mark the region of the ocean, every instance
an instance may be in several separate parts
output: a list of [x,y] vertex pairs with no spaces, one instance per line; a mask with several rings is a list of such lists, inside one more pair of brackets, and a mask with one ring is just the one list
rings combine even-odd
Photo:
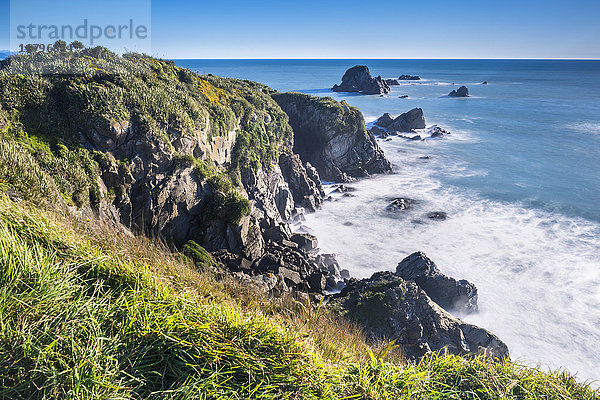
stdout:
[[[414,251],[423,250],[445,274],[472,282],[478,287],[480,312],[458,317],[490,330],[508,344],[513,360],[544,368],[569,370],[581,380],[600,379],[600,258],[600,61],[550,60],[175,60],[177,64],[195,71],[262,82],[279,91],[296,91],[343,100],[360,109],[369,124],[385,112],[395,115],[421,106],[428,126],[437,125],[453,133],[447,138],[413,142],[398,138],[378,142],[394,166],[394,174],[365,178],[349,185],[356,189],[351,197],[335,196],[317,212],[307,215],[306,226],[317,235],[322,251],[336,253],[341,264],[356,277],[366,277],[379,270],[394,270],[398,262]],[[395,79],[402,74],[420,75],[421,81],[404,81],[386,96],[334,93],[329,89],[340,80],[346,69],[358,64],[369,66],[372,75]],[[405,197],[417,200],[416,206],[404,213],[390,213],[384,209],[393,198]],[[447,98],[448,92],[466,84],[471,98]],[[429,220],[425,215],[432,211],[447,212],[446,220]]]

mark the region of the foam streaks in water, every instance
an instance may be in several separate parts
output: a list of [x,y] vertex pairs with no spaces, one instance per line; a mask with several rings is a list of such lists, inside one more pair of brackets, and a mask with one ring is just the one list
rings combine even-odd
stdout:
[[[440,184],[439,174],[470,174],[468,166],[453,161],[444,155],[445,141],[407,142],[396,139],[391,142],[382,142],[387,155],[395,165],[396,174],[371,178],[354,183],[354,197],[343,197],[325,204],[322,211],[308,216],[307,223],[319,237],[321,246],[325,251],[338,253],[341,263],[356,277],[366,277],[379,270],[393,270],[398,262],[413,251],[422,250],[448,275],[471,280],[479,288],[481,312],[464,318],[468,321],[487,328],[507,342],[513,358],[555,369],[563,366],[583,379],[600,378],[600,364],[596,350],[600,343],[600,274],[598,259],[600,252],[600,227],[597,223],[530,208],[523,204],[513,204],[483,199],[476,194]],[[418,201],[411,210],[398,212],[385,211],[385,207],[393,197],[407,197]],[[448,219],[444,221],[429,220],[425,214],[432,211],[447,211]]]

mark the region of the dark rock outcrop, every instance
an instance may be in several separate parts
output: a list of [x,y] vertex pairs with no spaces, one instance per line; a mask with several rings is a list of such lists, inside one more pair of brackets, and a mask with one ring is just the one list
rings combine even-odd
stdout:
[[339,294],[331,296],[329,303],[334,309],[341,310],[341,314],[361,325],[369,336],[375,340],[385,338],[395,340],[396,344],[400,345],[404,354],[410,358],[417,359],[429,353],[444,350],[451,354],[464,355],[475,355],[484,354],[490,357],[503,359],[509,356],[508,348],[500,339],[486,330],[464,322],[453,316],[433,302],[422,289],[413,282],[406,281],[391,272],[378,272],[368,279],[358,280],[350,279]]
[[407,75],[403,74],[397,79],[402,80],[420,80],[420,78],[419,76]]
[[427,130],[431,138],[440,138],[451,134],[450,132],[436,125]]
[[375,78],[372,77],[367,66],[361,65],[357,65],[347,70],[342,78],[342,83],[339,85],[335,84],[331,90],[338,92],[357,92],[365,94],[386,94],[390,92],[389,85],[379,76]]
[[424,290],[431,299],[443,308],[447,310],[457,310],[469,312],[477,311],[477,289],[473,284],[465,280],[457,280],[442,274],[433,261],[421,252],[415,252],[404,259],[399,263],[396,269],[396,274],[405,280],[414,281],[418,286]]
[[309,163],[303,164],[299,156],[294,154],[283,153],[280,157],[279,164],[284,178],[288,184],[293,196],[294,202],[298,205],[306,208],[311,211],[315,211],[322,204],[324,193],[318,173]]
[[400,84],[397,79],[386,79],[385,81],[389,86],[393,86],[400,85]]
[[386,128],[391,131],[408,132],[412,132],[416,129],[424,129],[426,126],[422,108],[414,108],[402,114],[395,118],[393,122]]
[[375,121],[374,125],[384,128],[389,132],[413,132],[417,129],[424,129],[426,126],[422,108],[414,108],[394,118],[391,114],[387,113],[384,114]]
[[417,203],[415,200],[407,198],[397,198],[392,200],[390,204],[386,207],[386,210],[391,211],[402,211],[410,209],[413,205]]
[[391,165],[371,134],[366,131],[364,120],[359,110],[343,102],[338,102],[330,98],[317,97],[299,93],[277,93],[272,96],[288,116],[294,132],[294,152],[300,155],[301,159],[308,162],[315,167],[321,178],[328,181],[345,182],[350,181],[354,178],[366,176],[377,173],[386,173],[391,171]]
[[468,89],[466,86],[462,86],[457,90],[453,90],[447,95],[450,97],[468,97],[469,95]]
[[374,124],[380,127],[386,128],[390,126],[394,121],[394,117],[389,113],[384,113],[383,115],[376,120]]

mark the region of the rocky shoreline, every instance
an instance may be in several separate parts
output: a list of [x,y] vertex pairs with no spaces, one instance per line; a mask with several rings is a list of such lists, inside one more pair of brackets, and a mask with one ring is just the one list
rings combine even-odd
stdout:
[[[392,167],[374,136],[407,133],[415,134],[426,127],[422,109],[414,109],[396,117],[386,114],[377,121],[379,132],[367,130],[361,111],[344,102],[297,93],[278,93],[259,83],[192,73],[167,61],[132,55],[125,59],[106,52],[103,61],[127,70],[140,69],[141,73],[124,80],[90,71],[86,78],[93,86],[71,77],[39,76],[49,89],[26,105],[15,100],[11,114],[0,107],[0,130],[13,124],[33,133],[49,115],[56,116],[42,131],[55,142],[50,146],[32,150],[29,163],[53,175],[62,188],[51,187],[57,205],[84,219],[96,216],[123,232],[157,238],[191,258],[198,268],[214,268],[219,272],[256,286],[274,296],[289,293],[327,307],[361,325],[374,339],[396,340],[408,357],[415,358],[443,349],[455,354],[487,354],[501,359],[509,355],[505,345],[488,331],[462,322],[447,312],[453,309],[474,312],[477,308],[477,290],[471,283],[444,276],[431,260],[421,253],[401,262],[396,273],[382,272],[363,280],[353,280],[333,254],[321,254],[316,237],[306,233],[304,212],[316,212],[327,198],[321,180],[346,183],[374,174],[391,173]],[[347,70],[342,83],[333,90],[383,94],[390,90],[381,77],[372,78],[366,65]],[[105,104],[91,95],[80,98],[80,91],[95,87],[110,87],[111,104]],[[88,57],[98,58],[97,50],[87,50],[70,60],[86,70]],[[29,94],[31,88],[26,82],[11,88]],[[349,187],[340,185],[337,190],[352,197]],[[37,117],[18,120],[21,113]],[[3,69],[19,58],[1,63]],[[149,92],[156,93],[149,108]],[[171,106],[171,114],[159,112]],[[398,201],[396,207],[411,206]],[[417,77],[402,76],[409,81]]]
[[[463,313],[478,312],[477,289],[472,283],[444,275],[426,255],[420,252],[414,253],[400,262],[395,273],[387,272],[376,273],[370,278],[359,280],[350,277],[348,271],[342,269],[332,254],[318,254],[317,237],[306,234],[277,229],[277,239],[270,245],[289,254],[296,252],[286,247],[289,241],[309,243],[308,248],[302,247],[298,249],[312,267],[298,270],[290,266],[269,269],[279,275],[287,287],[306,294],[316,302],[324,298],[330,309],[360,324],[373,340],[394,340],[408,358],[417,359],[432,352],[443,351],[459,355],[486,355],[493,358],[503,359],[509,356],[508,348],[501,340],[487,330],[464,322],[452,315],[452,311]],[[341,130],[333,121],[344,120],[338,116],[332,119],[331,105],[336,101],[294,93],[284,93],[273,96],[290,118],[290,123],[296,136],[294,150],[298,149],[297,161],[304,155],[317,165],[317,172],[336,182],[348,182],[375,173],[391,172],[391,166],[373,139],[373,128],[365,135],[364,130]],[[386,131],[414,132],[426,128],[422,109],[414,109],[395,118],[387,113],[375,123],[385,126]],[[352,187],[339,184],[335,190],[345,196],[352,196]],[[450,133],[434,125],[431,138]],[[301,216],[296,214],[290,225],[303,229]],[[347,113],[352,109],[342,101],[336,113]],[[298,141],[307,141],[312,147],[306,151]],[[427,218],[444,219],[442,212]],[[364,127],[362,115],[358,114],[359,126]],[[274,287],[262,285],[264,290],[273,291]],[[325,113],[319,111],[324,104],[328,106]],[[319,191],[323,200],[327,200],[321,187]],[[319,207],[308,207],[312,212]],[[265,283],[265,278],[254,278]],[[335,143],[343,143],[346,147],[341,147]]]
[[[105,208],[105,213],[122,216],[140,207],[135,200],[140,189],[154,200],[148,220],[168,239],[181,242],[196,239],[226,268],[225,273],[276,296],[289,291],[312,300],[315,305],[324,300],[330,309],[361,325],[373,340],[395,340],[407,357],[417,359],[429,353],[443,350],[453,354],[468,355],[484,354],[499,359],[508,357],[508,349],[502,341],[486,330],[463,322],[449,313],[454,310],[477,312],[477,289],[471,283],[447,277],[422,253],[413,254],[400,263],[396,272],[380,272],[367,279],[355,280],[339,264],[334,254],[320,254],[317,237],[303,232],[304,212],[317,212],[326,197],[320,180],[348,182],[373,174],[391,172],[392,166],[373,137],[413,132],[426,128],[422,109],[414,109],[395,117],[384,113],[368,131],[360,111],[343,102],[296,93],[275,93],[271,96],[286,114],[294,134],[294,141],[270,169],[242,169],[241,187],[250,204],[250,212],[234,224],[219,218],[205,220],[197,210],[210,195],[210,189],[196,184],[193,167],[185,167],[157,181],[157,173],[144,168],[150,159],[167,171],[173,162],[155,141],[147,141],[148,154],[128,154],[138,167],[126,172],[107,161],[102,176],[109,186],[111,180],[126,186],[120,201]],[[121,143],[118,151],[126,151],[131,140],[138,140],[131,125],[108,133]],[[92,142],[95,149],[114,151],[95,136],[93,131],[83,138]],[[225,153],[233,151],[233,141],[224,141],[212,152]],[[203,142],[193,143],[175,142],[178,150],[199,148]],[[397,209],[411,206],[405,202],[391,204]],[[341,186],[337,189],[349,196],[347,187]],[[131,201],[124,201],[126,192]]]

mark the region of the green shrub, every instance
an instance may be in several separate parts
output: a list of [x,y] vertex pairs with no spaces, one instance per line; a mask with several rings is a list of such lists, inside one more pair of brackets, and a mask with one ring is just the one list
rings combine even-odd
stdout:
[[201,246],[194,241],[190,240],[184,245],[182,250],[184,254],[191,258],[198,267],[206,267],[211,265],[214,261],[211,255]]
[[29,152],[16,143],[0,138],[0,182],[3,186],[7,186],[16,191],[23,199],[32,201],[39,204],[47,202],[54,203],[59,199],[59,192],[53,180],[39,165]]

